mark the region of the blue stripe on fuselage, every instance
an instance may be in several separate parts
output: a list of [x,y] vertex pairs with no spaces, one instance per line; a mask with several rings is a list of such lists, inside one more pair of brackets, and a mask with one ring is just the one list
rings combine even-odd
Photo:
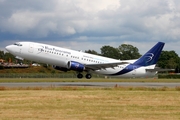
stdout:
[[113,74],[106,74],[109,75],[113,75],[111,76],[116,75],[122,75],[130,72],[140,67],[141,67],[141,66],[130,64],[129,65],[125,67],[125,68],[118,72]]

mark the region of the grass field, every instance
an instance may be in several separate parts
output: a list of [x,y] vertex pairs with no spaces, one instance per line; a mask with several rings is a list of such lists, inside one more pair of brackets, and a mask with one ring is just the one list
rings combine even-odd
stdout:
[[[7,88],[0,85],[0,120],[46,120],[50,119],[55,120],[80,120],[84,119],[91,120],[117,120],[121,119],[132,120],[140,120],[144,119],[149,120],[157,120],[161,119],[168,120],[180,120],[180,87],[172,88],[163,87],[163,88],[127,87],[121,87],[115,86],[112,88],[102,88],[80,87],[55,87],[51,86],[47,87],[33,87]],[[87,82],[110,82],[108,81],[115,82],[179,82],[180,80],[176,79],[112,79],[93,79],[89,80],[83,79],[82,80],[69,78],[65,79],[54,79],[50,78],[42,79],[16,78],[17,79],[9,78],[0,79],[0,82],[77,82]]]
[[85,79],[69,78],[0,78],[0,83],[9,82],[168,82],[166,83],[180,82],[180,79],[165,79],[149,78],[140,78],[129,79],[109,78],[108,79],[102,78],[97,78],[87,79],[83,78]]
[[157,120],[161,119],[166,120],[180,120],[180,89],[158,88],[159,89],[139,88],[134,89],[126,88],[92,88],[64,87],[59,88],[46,88],[40,89],[36,88],[20,89],[1,89],[0,94],[0,120],[25,120],[23,119],[31,120],[44,120],[48,119],[55,120],[80,120],[84,119],[91,120],[116,120],[120,119],[133,120],[139,120],[143,119],[150,120]]

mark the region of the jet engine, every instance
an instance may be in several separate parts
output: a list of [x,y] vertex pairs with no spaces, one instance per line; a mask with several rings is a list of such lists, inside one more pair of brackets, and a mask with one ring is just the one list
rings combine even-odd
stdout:
[[71,70],[76,70],[74,71],[82,72],[85,68],[86,67],[82,64],[74,61],[69,61],[67,65],[67,68]]

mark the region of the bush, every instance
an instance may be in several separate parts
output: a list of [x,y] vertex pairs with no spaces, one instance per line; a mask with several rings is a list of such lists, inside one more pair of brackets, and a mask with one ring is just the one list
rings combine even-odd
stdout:
[[0,65],[0,69],[4,69],[4,66]]
[[173,79],[180,79],[180,74],[167,74],[165,75],[158,75],[158,78],[162,78]]

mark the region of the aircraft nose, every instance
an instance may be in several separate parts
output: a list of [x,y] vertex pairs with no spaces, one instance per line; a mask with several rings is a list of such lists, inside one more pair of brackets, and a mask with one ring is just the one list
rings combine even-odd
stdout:
[[11,45],[9,45],[4,48],[8,51],[11,51]]

